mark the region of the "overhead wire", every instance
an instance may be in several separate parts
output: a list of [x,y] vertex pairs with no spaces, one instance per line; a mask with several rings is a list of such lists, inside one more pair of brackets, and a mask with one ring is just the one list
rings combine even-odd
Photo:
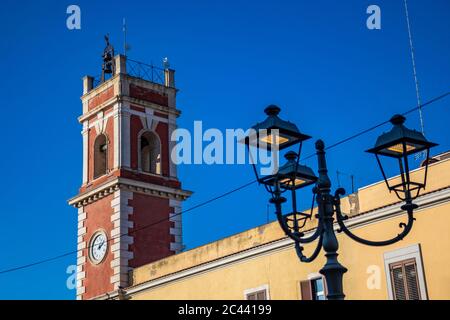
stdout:
[[[173,217],[181,215],[199,208],[237,192],[257,182],[257,180],[255,179],[231,190],[195,205],[187,209],[171,215],[167,217],[122,234],[109,238],[107,242],[113,241],[113,240],[133,234],[164,222],[170,221]],[[85,248],[71,251],[51,257],[18,266],[0,270],[0,275],[9,273],[33,267],[57,260],[72,255],[76,254],[80,251],[91,248],[88,246]],[[327,150],[334,148],[360,136],[376,129],[390,122],[387,120],[363,130],[349,137],[336,142],[325,148]],[[432,104],[450,95],[450,91],[449,91],[407,111],[402,113],[402,115],[406,115]],[[315,155],[313,154],[301,160],[305,160]]]

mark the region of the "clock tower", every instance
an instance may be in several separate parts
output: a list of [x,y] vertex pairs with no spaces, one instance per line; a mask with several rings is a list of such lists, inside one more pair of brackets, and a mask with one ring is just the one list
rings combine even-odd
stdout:
[[78,195],[68,201],[78,211],[77,299],[91,299],[127,286],[129,270],[179,252],[183,249],[182,240],[181,215],[176,215],[181,209],[181,202],[189,197],[191,192],[183,190],[177,176],[176,167],[170,159],[171,148],[175,145],[170,139],[180,112],[176,107],[176,93],[174,71],[168,68],[161,69],[130,60],[124,56],[105,53],[102,78],[98,84],[90,75],[83,78],[82,113],[78,120],[82,124],[83,166],[82,184]]

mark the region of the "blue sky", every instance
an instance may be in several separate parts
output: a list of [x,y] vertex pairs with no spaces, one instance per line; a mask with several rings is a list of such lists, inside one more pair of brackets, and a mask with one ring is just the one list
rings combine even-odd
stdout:
[[[160,64],[163,57],[168,56],[176,73],[176,81],[179,88],[178,107],[183,111],[179,121],[180,127],[192,129],[194,120],[202,120],[204,128],[245,128],[264,118],[262,111],[267,104],[276,103],[283,109],[281,115],[298,125],[301,131],[330,144],[415,106],[416,102],[403,4],[403,0],[375,1],[169,1],[20,1],[2,1],[0,13],[2,125],[1,185],[0,270],[75,250],[76,246],[76,210],[67,205],[66,200],[76,194],[81,181],[81,128],[76,119],[80,114],[81,76],[100,74],[103,34],[109,33],[113,43],[120,52],[122,45],[121,23],[124,16],[128,21],[129,58]],[[450,89],[450,3],[446,0],[423,1],[408,0],[416,50],[417,67],[424,102]],[[267,222],[267,194],[255,185],[184,216],[184,239],[188,249]],[[0,298],[55,299],[74,299],[75,292],[66,288],[66,268],[76,262],[74,255],[50,263],[0,276],[2,287]],[[180,167],[179,174],[185,188],[196,192],[183,208],[189,207],[248,182],[253,178],[250,166],[192,165]],[[330,173],[336,187],[336,170],[354,174],[357,188],[378,181],[381,177],[373,158],[362,151],[372,146],[376,138],[388,126],[328,151]],[[448,122],[450,115],[450,100],[446,99],[427,107],[424,112],[426,134],[429,139],[440,143],[433,153],[449,150],[450,145]],[[81,30],[71,31],[66,28],[66,7],[71,4],[79,5],[82,13]],[[371,3],[381,6],[382,30],[366,29],[366,9]],[[419,128],[418,115],[414,113],[408,117],[407,126]],[[312,139],[304,146],[304,154],[311,154],[314,144]],[[303,207],[310,205],[310,195],[304,195]],[[343,175],[342,184],[349,189],[349,179]],[[315,168],[314,158],[306,162]]]

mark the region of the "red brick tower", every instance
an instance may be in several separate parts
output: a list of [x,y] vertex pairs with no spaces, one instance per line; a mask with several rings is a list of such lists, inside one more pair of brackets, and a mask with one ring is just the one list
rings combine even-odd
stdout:
[[[129,270],[176,253],[182,249],[181,226],[181,216],[171,216],[181,210],[181,202],[192,194],[182,189],[177,177],[176,167],[170,159],[172,144],[169,137],[176,126],[176,119],[180,113],[176,108],[176,92],[173,69],[162,70],[132,61],[127,61],[126,57],[119,55],[114,58],[111,78],[94,87],[94,78],[87,76],[83,79],[82,115],[78,118],[83,127],[83,181],[78,195],[70,200],[69,204],[78,208],[77,299],[90,299],[128,285],[128,274]],[[146,228],[141,228],[167,218],[167,220]]]

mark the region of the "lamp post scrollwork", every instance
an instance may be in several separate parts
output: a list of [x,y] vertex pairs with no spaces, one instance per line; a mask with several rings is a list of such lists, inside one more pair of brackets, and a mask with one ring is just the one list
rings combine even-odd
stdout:
[[[320,272],[325,278],[328,290],[327,298],[331,300],[344,299],[343,284],[343,276],[348,270],[338,262],[339,245],[335,230],[335,222],[338,226],[337,233],[343,233],[361,244],[372,246],[386,246],[397,242],[405,238],[412,229],[414,221],[414,210],[419,207],[412,202],[426,186],[430,149],[437,144],[428,141],[422,133],[404,127],[405,117],[396,114],[391,120],[393,127],[389,132],[383,134],[378,138],[374,148],[366,151],[375,155],[385,181],[389,191],[395,193],[400,200],[405,203],[400,207],[407,213],[407,221],[400,223],[401,232],[391,239],[380,241],[367,240],[356,235],[346,226],[345,221],[350,218],[341,212],[340,198],[345,194],[344,188],[338,188],[332,195],[331,190],[331,183],[328,173],[324,141],[318,140],[315,145],[318,169],[318,177],[311,168],[300,164],[300,155],[303,142],[311,137],[300,132],[296,125],[279,118],[280,108],[271,104],[265,111],[268,116],[266,120],[253,126],[251,135],[246,137],[245,142],[250,152],[250,147],[263,148],[276,152],[299,144],[298,153],[291,151],[287,152],[285,156],[287,162],[279,168],[277,172],[263,177],[259,177],[256,163],[252,163],[254,172],[259,183],[265,186],[271,196],[270,201],[275,207],[275,214],[280,225],[285,234],[294,242],[295,250],[301,262],[309,263],[315,260],[323,248],[325,254],[326,262]],[[313,210],[309,213],[302,212],[297,209],[298,205],[296,191],[309,185],[313,185],[313,200],[317,205],[317,212],[314,216],[317,221],[317,225],[308,237],[302,230],[308,221],[313,218]],[[412,155],[425,152],[426,156],[423,181],[417,181],[412,178],[408,158]],[[381,157],[397,160],[400,173],[398,179],[388,179],[381,161]],[[290,193],[292,211],[288,213],[283,213],[283,206],[288,200],[282,195],[286,192]],[[310,256],[304,255],[304,245],[315,242],[315,247]]]

